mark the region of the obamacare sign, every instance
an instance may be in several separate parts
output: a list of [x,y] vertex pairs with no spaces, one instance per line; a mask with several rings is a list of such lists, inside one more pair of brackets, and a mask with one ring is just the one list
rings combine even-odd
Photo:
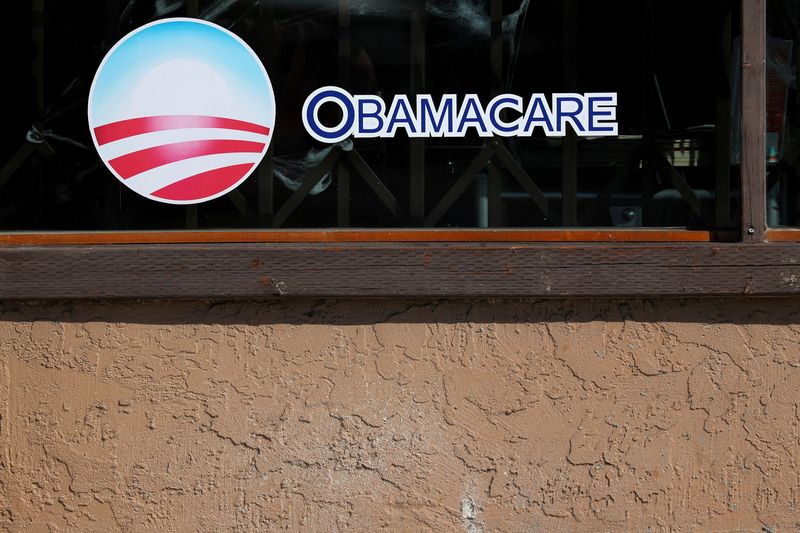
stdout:
[[[156,21],[131,32],[112,47],[98,68],[88,97],[88,122],[95,146],[107,169],[129,189],[154,201],[180,205],[201,203],[220,197],[242,184],[266,157],[276,123],[277,106],[270,78],[256,53],[239,37],[216,24],[194,19],[175,18]],[[613,136],[619,134],[616,119],[617,93],[532,95],[526,98],[511,94],[498,95],[485,105],[476,94],[446,95],[436,100],[430,95],[409,96],[397,95],[389,103],[377,95],[352,95],[342,88],[327,86],[310,93],[302,109],[302,120],[309,135],[320,142],[334,144],[350,138],[435,137],[463,137],[472,131],[481,137],[527,137],[539,129],[549,137],[565,136],[570,126],[579,136]],[[319,120],[321,107],[330,104],[340,107],[342,116],[340,124],[326,125]]]
[[[618,136],[618,125],[616,121],[617,93],[555,93],[548,99],[544,94],[534,94],[527,100],[518,95],[506,94],[495,97],[485,107],[476,94],[468,94],[461,98],[456,95],[445,95],[437,102],[429,95],[418,95],[413,105],[406,95],[396,95],[388,107],[383,98],[372,95],[352,95],[339,87],[324,87],[312,93],[306,101],[303,110],[303,121],[308,134],[320,142],[336,143],[349,138],[393,138],[401,130],[410,137],[464,137],[471,129],[481,137],[531,137],[538,127],[549,137],[562,137],[566,135],[568,123],[580,137]],[[321,124],[319,117],[320,106],[331,102],[341,108],[342,118],[339,124],[331,127]],[[514,119],[502,118],[507,114],[514,115]]]

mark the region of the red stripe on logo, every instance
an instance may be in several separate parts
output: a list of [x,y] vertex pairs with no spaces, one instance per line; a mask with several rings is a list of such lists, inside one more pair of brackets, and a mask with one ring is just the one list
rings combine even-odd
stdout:
[[222,168],[198,174],[167,186],[153,193],[151,195],[166,200],[179,201],[191,201],[209,197],[219,193],[234,185],[240,180],[253,168],[254,164],[242,164]]
[[180,115],[173,116],[158,116],[129,119],[97,127],[94,130],[98,145],[104,145],[119,140],[134,136],[148,133],[168,130],[192,128],[217,128],[243,131],[265,135],[269,135],[271,128],[244,121],[217,117]]
[[210,155],[233,153],[261,153],[266,144],[248,141],[218,140],[204,140],[200,141],[192,141],[170,144],[141,150],[110,160],[109,164],[124,180],[147,171],[168,164],[192,158]]

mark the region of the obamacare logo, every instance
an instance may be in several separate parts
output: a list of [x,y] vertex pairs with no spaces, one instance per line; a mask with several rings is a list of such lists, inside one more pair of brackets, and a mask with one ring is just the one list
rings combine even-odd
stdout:
[[149,24],[130,33],[111,49],[101,64],[93,82],[89,96],[88,117],[94,143],[105,165],[128,188],[152,200],[172,204],[196,204],[222,196],[240,185],[254,171],[267,152],[275,122],[276,108],[273,90],[268,74],[252,49],[236,35],[214,24],[194,19],[166,19]]
[[[88,117],[94,143],[105,165],[123,184],[144,197],[170,204],[197,204],[222,196],[242,184],[264,158],[273,133],[276,111],[275,97],[268,74],[252,49],[236,35],[214,24],[196,19],[174,18],[148,24],[127,35],[110,50],[99,67],[89,94]],[[401,94],[388,101],[376,95],[352,95],[341,87],[327,86],[314,91],[306,100],[301,115],[308,134],[319,142],[333,144],[352,138],[394,138],[401,130],[409,137],[464,137],[472,131],[481,137],[531,137],[539,130],[549,137],[564,137],[570,128],[580,137],[618,136],[617,92],[536,94],[525,97],[503,93],[484,105],[477,94],[447,94],[435,100],[431,95],[417,95],[414,101]],[[337,125],[326,125],[319,119],[322,106],[339,106],[342,118]]]
[[[394,138],[401,129],[410,137],[445,137],[454,138],[465,137],[471,129],[481,137],[531,137],[539,128],[547,137],[565,137],[570,126],[577,136],[586,137],[618,136],[619,127],[616,121],[618,96],[612,92],[579,94],[573,93],[555,93],[549,99],[543,94],[532,94],[528,99],[512,94],[501,94],[484,106],[477,94],[468,94],[461,98],[453,94],[445,95],[437,101],[430,95],[418,95],[413,105],[406,95],[396,95],[390,104],[375,95],[352,95],[340,87],[328,86],[317,90],[308,97],[303,107],[303,121],[309,134],[320,142],[337,143],[349,138]],[[320,121],[320,110],[326,103],[340,107],[342,119],[336,126],[327,126]]]

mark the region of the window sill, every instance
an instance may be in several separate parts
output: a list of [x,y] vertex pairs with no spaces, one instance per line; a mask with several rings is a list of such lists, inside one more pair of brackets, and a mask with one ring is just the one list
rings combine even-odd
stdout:
[[800,243],[747,244],[743,243],[429,243],[336,243],[191,244],[0,246],[0,299],[10,300],[140,298],[255,299],[282,297],[571,297],[738,296],[747,295],[779,296],[800,295]]
[[738,238],[738,232],[650,228],[622,229],[454,229],[444,228],[427,230],[370,230],[348,229],[323,230],[177,231],[85,232],[67,232],[45,233],[32,232],[0,233],[0,246],[34,245],[166,244],[251,243],[381,243],[448,242],[634,242],[735,242]]

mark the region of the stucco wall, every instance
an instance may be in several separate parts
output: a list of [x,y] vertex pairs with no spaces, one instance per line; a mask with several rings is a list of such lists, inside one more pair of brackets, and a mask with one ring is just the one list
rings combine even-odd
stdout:
[[112,531],[334,530],[563,532],[579,531],[796,531],[800,522],[800,300],[749,300],[677,301],[400,302],[388,301],[245,303],[113,303],[41,305],[6,304],[0,310],[0,527],[13,531]]

